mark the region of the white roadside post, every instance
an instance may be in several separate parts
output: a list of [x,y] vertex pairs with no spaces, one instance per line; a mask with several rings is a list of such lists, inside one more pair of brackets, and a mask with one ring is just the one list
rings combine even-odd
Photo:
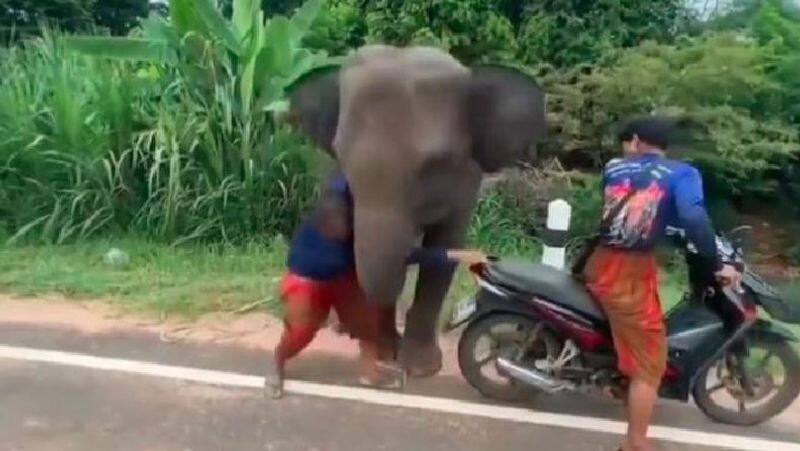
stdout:
[[554,267],[558,269],[564,269],[566,264],[566,245],[571,216],[571,205],[562,199],[557,199],[552,201],[548,205],[548,212],[546,224],[546,229],[543,237],[544,245],[541,262],[546,265]]

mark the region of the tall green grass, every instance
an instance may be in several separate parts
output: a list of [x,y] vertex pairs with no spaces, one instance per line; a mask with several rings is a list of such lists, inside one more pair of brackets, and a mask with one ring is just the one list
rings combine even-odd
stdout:
[[[194,241],[243,242],[255,236],[290,232],[314,195],[317,153],[302,139],[277,126],[262,115],[242,115],[234,93],[238,88],[236,77],[219,77],[211,86],[212,95],[205,97],[174,66],[87,58],[65,50],[61,37],[45,29],[40,37],[0,51],[0,136],[0,229],[14,242],[66,243],[104,234],[132,232],[176,244]],[[220,67],[221,74],[229,73],[232,68]]]
[[[5,75],[0,83],[0,176],[3,184],[0,207],[6,228],[24,233],[37,226],[41,234],[53,238],[68,235],[75,224],[81,222],[86,234],[96,225],[107,221],[102,203],[85,188],[97,182],[94,164],[107,149],[103,129],[112,127],[93,105],[98,97],[93,85],[98,79],[86,75],[91,69],[89,62],[65,55],[52,34],[45,31],[43,38],[18,46],[0,50],[0,69]],[[79,220],[80,212],[88,207],[93,209],[94,219],[87,215]],[[67,190],[72,190],[74,194],[71,202],[67,200]],[[73,221],[63,221],[64,215],[71,215]]]

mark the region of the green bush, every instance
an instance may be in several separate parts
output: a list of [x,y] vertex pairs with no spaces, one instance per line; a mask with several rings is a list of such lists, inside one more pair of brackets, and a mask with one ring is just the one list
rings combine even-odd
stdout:
[[528,3],[524,20],[519,31],[520,58],[527,64],[549,63],[563,68],[578,64],[597,62],[615,49],[635,46],[646,39],[669,43],[692,23],[691,14],[685,2],[677,0],[664,0],[656,2],[645,0],[632,1],[602,0],[591,2],[577,2],[570,0],[547,0]]
[[[800,201],[800,148],[799,123],[800,86],[796,75],[800,70],[800,21],[784,9],[780,1],[769,0],[747,10],[747,27],[725,32],[708,32],[704,36],[680,39],[671,45],[646,42],[636,47],[609,50],[598,64],[576,66],[563,69],[542,68],[540,75],[548,93],[548,107],[554,138],[544,147],[545,155],[557,155],[569,167],[598,170],[605,161],[618,151],[614,136],[618,124],[628,116],[651,113],[680,114],[700,125],[693,143],[673,149],[678,157],[691,160],[702,169],[708,194],[714,202],[731,205],[749,199],[771,202],[786,197],[789,204]],[[734,10],[735,15],[745,10]]]
[[477,206],[469,231],[470,242],[499,255],[522,255],[534,257],[539,254],[541,243],[540,237],[544,230],[549,202],[556,199],[564,199],[573,207],[567,246],[571,254],[596,232],[602,208],[602,199],[599,176],[582,174],[563,170],[555,161],[554,164],[545,164],[543,168],[525,167],[509,172],[484,192]]
[[[196,240],[244,241],[249,235],[289,233],[314,194],[316,155],[307,142],[276,126],[273,115],[286,107],[284,90],[307,70],[337,62],[326,54],[342,55],[365,42],[420,43],[442,46],[467,63],[491,60],[525,65],[545,86],[553,138],[538,153],[540,163],[556,156],[566,168],[598,173],[604,162],[620,150],[613,138],[616,124],[631,114],[680,113],[703,125],[699,141],[680,155],[701,166],[712,206],[718,216],[730,216],[743,197],[771,201],[783,196],[795,207],[800,194],[800,24],[779,0],[767,0],[752,8],[735,10],[730,22],[715,21],[704,36],[679,37],[700,27],[678,0],[658,2],[603,0],[598,2],[477,0],[460,1],[328,0],[307,2],[293,18],[263,16],[296,11],[303,1],[223,0],[229,15],[218,14],[213,1],[172,0],[169,21],[146,20],[130,39],[95,37],[67,38],[68,48],[104,58],[85,58],[65,49],[65,39],[46,32],[39,38],[0,51],[0,194],[0,228],[15,238],[62,242],[110,231],[134,231],[172,242]],[[506,178],[481,201],[470,231],[470,239],[502,253],[534,249],[547,201],[560,196],[573,204],[573,245],[594,231],[601,201],[597,178],[560,170],[538,172],[529,170]],[[57,14],[85,16],[105,2],[69,0],[56,12],[45,2],[0,0],[0,14],[17,14],[18,6],[35,7]]]
[[304,44],[311,48],[324,50],[333,55],[344,55],[350,50],[362,46],[365,42],[367,31],[366,21],[360,8],[360,2],[356,0],[327,0],[321,11],[304,40]]
[[137,25],[140,19],[147,15],[149,8],[149,0],[0,0],[0,29],[8,30],[13,29],[18,34],[34,34],[39,31],[39,27],[42,22],[66,31],[88,30],[98,26],[106,28],[114,34],[122,35],[126,33]]
[[540,243],[526,226],[530,219],[521,216],[521,212],[513,206],[513,199],[501,191],[491,191],[481,197],[473,215],[467,238],[471,246],[475,246],[487,252],[500,256],[521,256],[533,258],[540,253]]
[[[683,2],[675,0],[656,2],[607,0],[592,3],[559,0],[537,1],[479,0],[458,1],[382,0],[359,2],[352,0],[330,0],[329,4],[331,19],[320,21],[322,48],[338,50],[350,43],[361,42],[365,37],[370,41],[402,45],[424,44],[442,47],[466,63],[477,61],[519,61],[531,64],[547,63],[559,66],[596,61],[612,48],[635,46],[644,39],[655,39],[661,42],[670,42],[691,24],[690,11]],[[341,28],[331,27],[334,23],[342,24]]]
[[800,152],[798,130],[781,119],[783,87],[773,79],[768,62],[775,55],[769,48],[736,35],[720,34],[685,41],[675,46],[648,43],[625,51],[607,67],[583,68],[547,73],[544,79],[550,93],[549,106],[556,137],[550,144],[552,150],[567,154],[566,159],[596,168],[611,155],[617,152],[617,144],[613,138],[617,124],[628,116],[650,112],[682,115],[702,125],[700,139],[687,149],[675,149],[681,157],[690,159],[700,166],[712,193],[723,196],[774,195],[778,187],[774,175],[780,161],[795,158]]

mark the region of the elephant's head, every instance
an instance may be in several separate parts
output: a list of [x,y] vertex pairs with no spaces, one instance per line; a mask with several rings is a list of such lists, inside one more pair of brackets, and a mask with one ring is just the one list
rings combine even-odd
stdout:
[[516,162],[530,146],[545,135],[544,97],[535,80],[516,70],[495,66],[468,68],[446,53],[436,49],[423,47],[401,48],[386,46],[367,46],[354,53],[338,74],[329,72],[308,78],[292,92],[291,104],[301,129],[312,137],[319,146],[334,153],[350,182],[355,201],[354,206],[357,268],[360,281],[369,296],[388,302],[395,302],[405,280],[405,256],[423,229],[446,220],[458,208],[470,210],[481,172],[495,172]]

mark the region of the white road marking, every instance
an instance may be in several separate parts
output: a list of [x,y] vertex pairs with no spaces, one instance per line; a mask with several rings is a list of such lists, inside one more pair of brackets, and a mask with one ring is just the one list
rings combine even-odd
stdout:
[[[625,434],[625,422],[589,417],[533,411],[528,409],[480,404],[452,399],[395,393],[361,388],[329,385],[291,380],[286,382],[285,389],[290,393],[336,399],[356,401],[385,406],[419,409],[547,426],[553,426],[602,433]],[[175,366],[57,351],[0,345],[0,358],[119,372],[233,387],[260,388],[264,385],[262,377],[227,372]],[[800,451],[800,444],[719,433],[712,433],[662,426],[653,426],[649,432],[652,438],[671,442],[730,449],[754,451]]]

